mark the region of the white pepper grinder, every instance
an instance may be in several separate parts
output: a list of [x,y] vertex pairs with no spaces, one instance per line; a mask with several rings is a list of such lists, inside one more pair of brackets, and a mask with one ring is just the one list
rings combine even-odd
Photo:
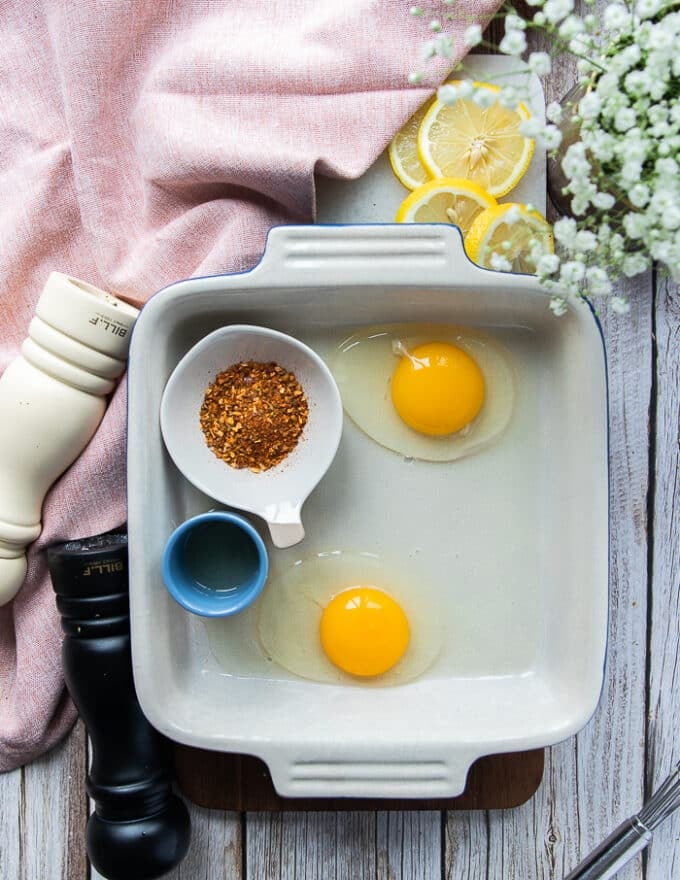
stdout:
[[122,300],[87,283],[54,271],[48,277],[19,356],[10,363],[0,378],[0,606],[10,601],[22,585],[26,574],[25,548],[41,533],[41,509],[48,489],[82,452],[94,434],[106,410],[107,398],[125,368],[131,332],[139,311]]

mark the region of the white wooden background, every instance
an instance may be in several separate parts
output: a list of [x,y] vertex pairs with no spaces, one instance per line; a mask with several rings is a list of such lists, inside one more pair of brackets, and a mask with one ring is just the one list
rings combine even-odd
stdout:
[[[644,799],[680,758],[680,287],[650,274],[621,286],[634,303],[629,317],[604,319],[609,366],[611,453],[611,602],[609,647],[604,692],[596,715],[579,735],[546,751],[545,775],[537,794],[526,804],[511,811],[467,812],[230,814],[191,807],[193,831],[189,855],[169,880],[441,880],[559,880],[626,816],[638,811]],[[88,866],[84,847],[86,740],[80,724],[66,742],[41,759],[0,779],[0,880],[99,880],[99,875]],[[647,853],[620,873],[621,880],[680,880],[680,813],[658,830]],[[573,72],[563,65],[545,85],[548,99],[561,97],[573,82]]]

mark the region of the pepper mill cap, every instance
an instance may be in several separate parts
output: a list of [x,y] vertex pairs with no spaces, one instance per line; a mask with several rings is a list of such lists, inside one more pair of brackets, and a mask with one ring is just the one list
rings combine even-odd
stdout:
[[52,544],[47,549],[47,559],[54,591],[58,596],[77,599],[109,596],[127,592],[128,555],[127,550],[127,534],[120,532],[109,532],[100,535]]
[[51,272],[36,307],[37,316],[52,327],[79,342],[101,353],[121,361],[121,373],[128,353],[131,332],[140,311],[121,299],[86,282],[60,272]]

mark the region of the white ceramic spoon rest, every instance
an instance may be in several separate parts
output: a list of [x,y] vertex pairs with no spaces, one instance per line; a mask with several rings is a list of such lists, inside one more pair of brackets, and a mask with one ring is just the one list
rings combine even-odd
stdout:
[[[315,352],[295,338],[267,328],[245,325],[229,325],[208,334],[186,353],[169,378],[162,397],[160,409],[161,430],[166,447],[176,466],[191,483],[207,495],[223,504],[256,514],[266,521],[275,547],[287,547],[296,544],[305,536],[300,514],[303,503],[328,469],[337,451],[342,431],[342,405],[339,391],[327,366]],[[308,420],[298,444],[281,463],[261,473],[230,467],[210,450],[200,427],[199,412],[206,389],[220,372],[241,361],[274,362],[295,374],[307,398],[309,409]]]

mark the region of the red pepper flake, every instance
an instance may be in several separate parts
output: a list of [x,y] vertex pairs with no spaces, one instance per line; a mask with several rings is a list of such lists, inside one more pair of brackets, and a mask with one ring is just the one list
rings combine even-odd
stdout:
[[216,456],[237,469],[247,468],[258,473],[268,470],[283,460],[297,445],[308,418],[308,402],[295,375],[274,362],[246,361],[234,364],[218,374],[214,381],[206,390],[200,411],[200,425],[208,446]]

